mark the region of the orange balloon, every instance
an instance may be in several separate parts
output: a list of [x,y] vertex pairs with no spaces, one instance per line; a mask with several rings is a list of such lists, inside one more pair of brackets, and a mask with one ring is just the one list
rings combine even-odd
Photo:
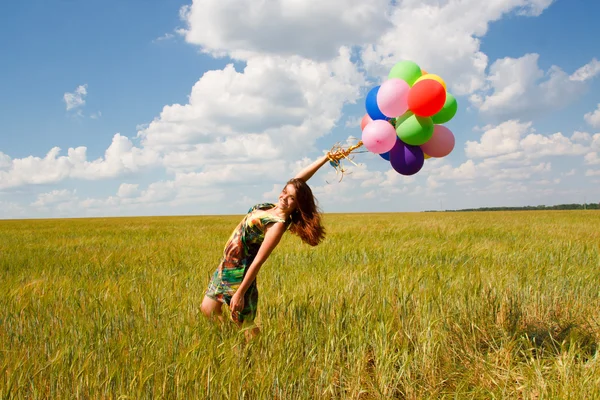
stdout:
[[372,122],[372,121],[371,117],[367,114],[365,114],[362,119],[361,122],[360,127],[361,125],[361,131],[364,130],[365,126],[370,122]]
[[420,81],[427,79],[430,79],[435,80],[442,84],[442,85],[444,88],[444,90],[447,90],[447,88],[445,83],[443,79],[437,75],[433,74],[424,74],[415,81],[415,84]]
[[426,70],[422,69],[421,68],[422,75],[427,75],[428,73]]
[[432,116],[441,110],[445,103],[446,97],[446,91],[440,82],[432,79],[426,79],[414,84],[411,88],[408,95],[408,100],[409,110],[413,112],[415,115],[423,117],[430,117]]

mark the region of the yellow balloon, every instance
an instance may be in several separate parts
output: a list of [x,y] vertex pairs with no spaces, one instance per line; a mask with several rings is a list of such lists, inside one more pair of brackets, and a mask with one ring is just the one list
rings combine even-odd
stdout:
[[423,75],[427,75],[428,73],[426,70],[422,69],[421,68],[422,74]]
[[424,159],[428,159],[432,157],[430,156],[425,153],[423,153],[424,155]]
[[421,80],[430,79],[438,81],[444,88],[444,90],[448,90],[447,89],[446,85],[442,78],[437,75],[433,74],[425,74],[418,78],[415,82],[415,84]]

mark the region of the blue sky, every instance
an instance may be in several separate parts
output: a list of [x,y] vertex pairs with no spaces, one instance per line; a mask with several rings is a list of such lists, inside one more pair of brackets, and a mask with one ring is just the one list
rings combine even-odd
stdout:
[[423,170],[411,177],[398,176],[378,155],[358,153],[342,182],[327,165],[310,182],[325,212],[382,211],[412,211],[510,205],[600,202],[600,49],[596,43],[600,30],[593,17],[600,14],[600,3],[590,0],[489,0],[374,1],[367,3],[356,0],[254,2],[250,0],[152,1],[36,0],[0,3],[0,141],[0,218],[31,218],[142,215],[239,214],[261,201],[274,201],[285,180],[336,143],[360,136],[358,122],[364,113],[365,93],[384,80],[392,64],[406,58],[443,77],[460,104],[457,116],[445,125],[455,133],[456,145],[449,157],[428,160]]

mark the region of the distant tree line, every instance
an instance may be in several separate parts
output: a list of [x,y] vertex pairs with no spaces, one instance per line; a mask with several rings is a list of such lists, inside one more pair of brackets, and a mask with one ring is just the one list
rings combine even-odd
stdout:
[[[448,212],[457,211],[463,212],[466,211],[520,211],[543,210],[596,210],[600,209],[600,203],[585,203],[583,204],[562,204],[550,206],[543,205],[533,206],[511,207],[491,207],[473,208],[454,210],[443,210]],[[437,210],[432,210],[430,211],[434,212]]]

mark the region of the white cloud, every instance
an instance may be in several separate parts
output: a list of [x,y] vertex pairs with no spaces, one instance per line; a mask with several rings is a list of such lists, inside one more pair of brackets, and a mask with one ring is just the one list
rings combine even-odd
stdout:
[[575,142],[584,143],[589,142],[593,139],[589,133],[583,132],[575,131],[571,138],[572,141]]
[[362,116],[358,117],[356,117],[358,116],[348,117],[344,125],[348,128],[359,128],[362,120]]
[[286,0],[257,1],[253,0],[193,0],[192,4],[181,9],[181,17],[188,26],[184,31],[186,41],[201,46],[202,50],[216,56],[228,55],[234,58],[246,60],[257,55],[268,55],[298,56],[323,61],[337,57],[339,47],[365,44],[377,38],[390,24],[386,17],[389,2],[385,0],[374,0],[366,2],[362,0],[304,0],[300,1]]
[[582,82],[593,78],[600,73],[600,62],[595,58],[587,64],[580,68],[574,73],[568,78],[573,81]]
[[532,126],[531,122],[523,123],[513,120],[511,120],[494,127],[490,126],[484,127],[485,132],[482,136],[480,142],[467,141],[465,147],[465,152],[468,158],[481,158],[516,152],[519,148],[519,144],[522,137],[528,132],[532,132]]
[[12,164],[12,160],[11,157],[4,153],[0,151],[0,170],[4,170],[9,169]]
[[165,33],[165,34],[153,40],[154,43],[165,41],[171,40],[171,39],[175,38],[175,34],[171,33]]
[[[0,188],[16,187],[29,184],[54,183],[67,179],[91,179],[112,178],[139,171],[141,167],[163,165],[170,172],[195,172],[206,181],[227,182],[220,171],[227,171],[229,177],[235,180],[239,176],[238,171],[253,171],[269,169],[275,159],[282,166],[276,170],[280,178],[287,175],[287,163],[300,153],[312,150],[316,139],[328,133],[341,117],[344,104],[355,101],[360,94],[359,90],[365,79],[350,59],[350,51],[341,48],[339,57],[326,64],[296,57],[257,57],[249,61],[242,72],[238,72],[230,65],[223,70],[209,71],[193,87],[188,104],[165,106],[160,116],[138,132],[142,147],[135,147],[131,140],[119,134],[115,135],[103,158],[87,161],[87,147],[69,148],[67,156],[60,156],[60,148],[54,148],[43,158],[32,156],[14,160],[2,153],[0,157]],[[253,178],[244,173],[247,179]],[[260,179],[260,174],[253,179]]]
[[136,197],[139,193],[139,184],[134,184],[122,183],[119,187],[119,188],[117,192],[117,196],[123,198],[129,198]]
[[584,158],[586,164],[589,165],[600,165],[600,158],[598,152],[591,152],[587,154],[586,154]]
[[8,218],[13,219],[11,218],[27,217],[27,209],[20,204],[16,202],[0,201],[0,218]]
[[531,1],[522,1],[517,13],[520,15],[531,16],[538,16],[556,0],[533,0]]
[[404,59],[413,60],[429,72],[437,73],[449,83],[450,90],[455,94],[462,95],[472,93],[485,85],[485,73],[488,63],[488,58],[480,49],[481,42],[479,38],[485,35],[491,22],[498,20],[507,13],[516,12],[522,15],[538,15],[553,2],[549,0],[498,0],[486,1],[474,0],[452,1],[434,1],[406,0],[401,2],[392,10],[390,18],[395,27],[387,31],[373,44],[365,46],[362,56],[366,68],[372,76],[385,76],[396,62]]
[[259,162],[252,164],[248,163],[244,164],[210,164],[205,166],[201,172],[176,173],[176,180],[179,185],[184,185],[197,187],[226,186],[232,184],[240,184],[244,185],[256,182],[265,182],[281,181],[287,171],[286,166],[284,161],[275,160],[268,162]]
[[546,136],[538,134],[531,134],[525,137],[520,143],[521,148],[525,151],[528,157],[536,158],[546,156],[560,156],[579,155],[583,154],[587,151],[586,147],[580,144],[574,143],[568,138],[559,133],[556,133],[549,136]]
[[85,84],[77,87],[74,92],[69,93],[69,92],[64,93],[63,98],[66,104],[66,109],[67,111],[81,107],[85,104],[85,98],[87,94],[87,84]]
[[485,128],[485,132],[482,136],[480,142],[467,141],[465,147],[466,157],[475,158],[484,158],[504,155],[503,162],[507,161],[506,156],[512,155],[516,159],[532,159],[547,156],[563,156],[584,154],[590,148],[575,142],[559,133],[547,136],[535,133],[530,122],[526,123],[511,120],[495,126],[489,126]]
[[528,54],[517,59],[507,57],[494,62],[490,68],[490,73],[487,79],[488,87],[483,91],[471,97],[471,102],[485,115],[501,119],[526,117],[563,108],[581,96],[588,87],[586,80],[590,79],[598,73],[584,75],[586,79],[574,78],[583,76],[579,71],[570,76],[558,67],[553,65],[546,73],[538,67],[539,54]]
[[164,161],[166,167],[173,170],[194,170],[213,163],[235,163],[290,158],[289,149],[294,148],[296,153],[311,149],[315,140],[329,132],[341,117],[344,104],[354,102],[360,94],[359,90],[365,79],[350,60],[349,50],[342,49],[338,58],[329,63],[321,63],[297,57],[256,57],[248,61],[243,71],[237,72],[231,64],[221,70],[209,71],[195,84],[190,95],[188,104],[165,106],[159,117],[138,133],[143,146],[165,154]]
[[600,170],[595,170],[587,169],[585,175],[587,177],[594,177],[599,176],[600,178]]
[[507,185],[513,185],[520,181],[528,180],[540,175],[551,172],[552,168],[550,163],[540,163],[536,164],[526,163],[519,166],[509,166],[499,165],[493,162],[484,161],[478,164],[472,160],[468,160],[455,169],[449,165],[445,165],[438,169],[430,172],[433,179],[440,180],[444,180],[485,183],[496,182],[501,182],[495,184],[494,188],[503,187]]
[[600,104],[598,104],[597,108],[595,111],[585,114],[584,118],[587,123],[591,126],[596,128],[600,128]]
[[93,161],[87,161],[87,147],[69,148],[66,156],[59,156],[61,150],[57,146],[50,150],[44,158],[30,156],[20,159],[10,159],[10,166],[0,171],[0,189],[15,187],[30,184],[43,184],[56,183],[68,178],[91,180],[116,177],[126,173],[137,172],[141,167],[157,165],[159,161],[159,155],[151,150],[134,147],[132,142],[126,137],[116,134],[113,139],[103,158],[99,158]]
[[55,206],[58,204],[67,202],[68,203],[72,202],[77,200],[76,190],[68,190],[65,189],[61,190],[54,190],[50,192],[44,193],[38,195],[36,201],[30,204],[35,207],[40,207]]

